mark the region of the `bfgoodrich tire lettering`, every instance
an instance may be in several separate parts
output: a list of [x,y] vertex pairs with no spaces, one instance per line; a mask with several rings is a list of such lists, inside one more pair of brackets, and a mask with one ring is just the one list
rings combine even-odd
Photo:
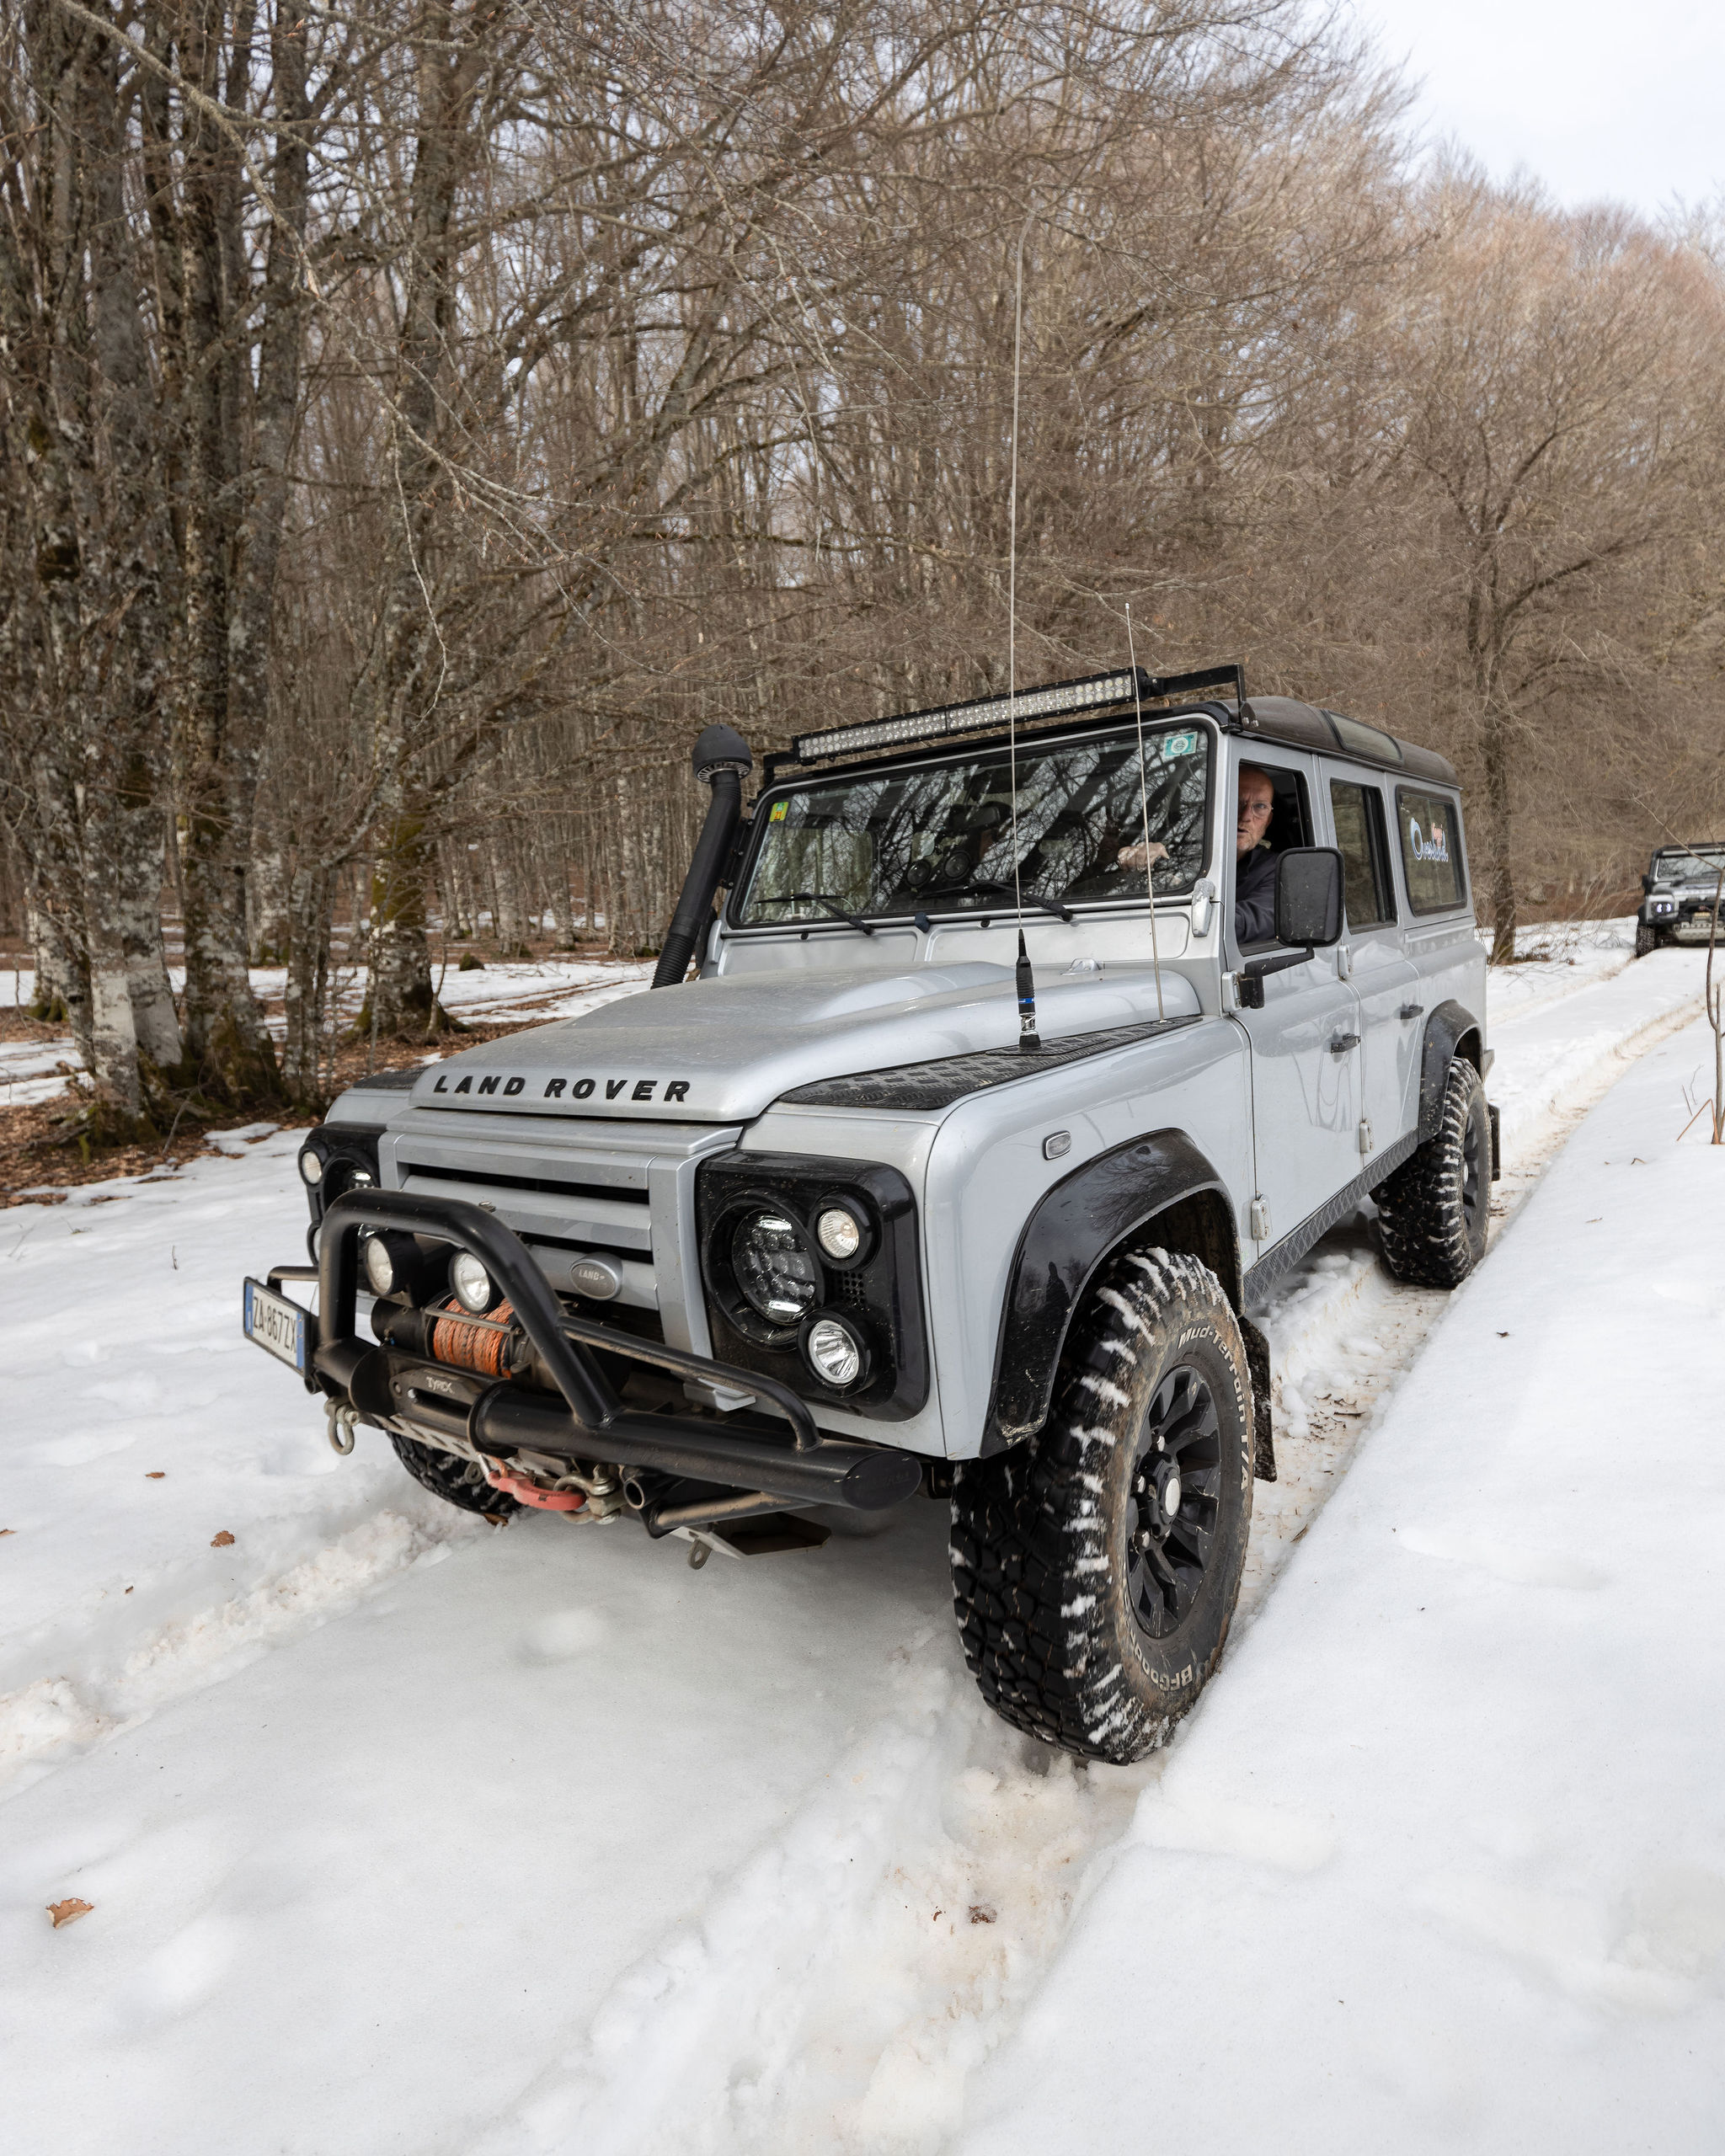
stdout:
[[1059,1370],[1049,1423],[1035,1444],[959,1466],[954,1481],[952,1551],[956,1608],[968,1662],[988,1704],[1015,1727],[1079,1755],[1124,1764],[1153,1749],[1193,1702],[1218,1662],[1237,1597],[1251,1515],[1253,1452],[1252,1393],[1244,1344],[1220,1283],[1196,1259],[1155,1249],[1126,1255],[1108,1265],[1076,1316]]
[[1485,1252],[1491,1157],[1490,1127],[1482,1081],[1473,1065],[1457,1058],[1449,1067],[1437,1131],[1373,1193],[1380,1212],[1381,1248],[1390,1271],[1402,1282],[1451,1289],[1467,1278]]
[[478,1465],[469,1460],[390,1432],[390,1440],[403,1467],[419,1484],[451,1504],[471,1513],[498,1518],[509,1516],[521,1509],[517,1500],[489,1484]]

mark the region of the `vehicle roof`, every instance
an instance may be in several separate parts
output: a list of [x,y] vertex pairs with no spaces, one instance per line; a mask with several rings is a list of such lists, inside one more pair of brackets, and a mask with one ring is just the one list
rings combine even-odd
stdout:
[[1233,730],[1332,755],[1338,753],[1386,770],[1455,787],[1460,782],[1450,760],[1435,752],[1402,739],[1375,726],[1290,697],[1253,696],[1249,704],[1250,722],[1233,718]]
[[1685,844],[1673,844],[1664,846],[1655,850],[1653,858],[1658,859],[1668,854],[1694,854],[1718,853],[1725,851],[1725,841],[1696,841]]

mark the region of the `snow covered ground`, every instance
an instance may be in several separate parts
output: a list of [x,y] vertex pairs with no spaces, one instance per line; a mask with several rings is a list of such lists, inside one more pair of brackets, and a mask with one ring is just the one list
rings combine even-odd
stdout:
[[1709,1038],[1699,1027],[1650,1054],[1588,1118],[1486,1268],[1453,1299],[1417,1369],[1264,1611],[1139,1797],[1130,1828],[1090,1875],[1085,1906],[1022,2025],[973,2086],[961,2148],[991,2155],[1130,2145],[1152,2107],[1158,2137],[1231,2149],[1717,2151],[1725,2141],[1725,1823],[1719,1801],[1725,1630],[1725,1153],[1680,1130],[1685,1086]]
[[[1109,2041],[1094,1989],[1133,2001],[1130,2071],[1111,2070],[1160,2121],[1168,1981],[1096,1976],[1097,1931],[1148,1863],[1228,1865],[1210,2028],[1292,2046],[1282,2085],[1310,2088],[1304,1966],[1277,1894],[1342,1884],[1328,1969],[1358,1950],[1360,1988],[1390,1971],[1411,1998],[1423,1963],[1393,1960],[1419,1925],[1581,1937],[1538,1897],[1580,1892],[1503,1828],[1505,1901],[1458,1895],[1400,1918],[1386,1870],[1401,1830],[1392,1806],[1367,1833],[1418,1700],[1386,1686],[1397,1625],[1360,1660],[1366,1529],[1348,1528],[1405,1450],[1412,1489],[1461,1555],[1425,1554],[1460,1588],[1442,1605],[1458,1625],[1502,1619],[1487,1648],[1460,1632],[1499,1689],[1480,1726],[1482,1763],[1511,1780],[1516,1713],[1561,1751],[1563,1712],[1538,1691],[1646,1560],[1576,1554],[1525,1454],[1567,1457],[1572,1410],[1540,1422],[1535,1378],[1605,1413],[1613,1394],[1596,1358],[1630,1320],[1682,1377],[1704,1367],[1654,1344],[1658,1321],[1717,1314],[1695,1287],[1714,1157],[1693,1134],[1670,1156],[1701,1059],[1691,1034],[1648,1053],[1597,1115],[1613,1124],[1601,1157],[1646,1161],[1643,1273],[1653,1287],[1601,1312],[1599,1278],[1578,1274],[1542,1349],[1537,1283],[1587,1262],[1593,1199],[1546,1236],[1532,1208],[1461,1298],[1396,1289],[1343,1226],[1268,1315],[1282,1378],[1281,1481],[1259,1487],[1244,1615],[1209,1702],[1165,1757],[1134,1770],[1081,1769],[1025,1744],[983,1711],[959,1657],[951,1622],[943,1508],[921,1501],[825,1551],[692,1572],[632,1530],[531,1517],[497,1533],[421,1496],[373,1433],[339,1461],[303,1395],[239,1338],[235,1299],[243,1271],[292,1254],[302,1214],[287,1134],[233,1134],[179,1177],[85,1187],[63,1205],[18,1208],[2,1234],[8,1464],[0,1483],[0,2081],[9,2145],[29,2151],[938,2150],[969,2122],[1028,2118],[1067,2087],[1046,2049],[1081,2015]],[[1507,1214],[1627,1061],[1694,1011],[1701,962],[1680,953],[1626,969],[1620,944],[1516,969],[1510,1017],[1493,977]],[[1277,1849],[1321,1849],[1302,1838],[1325,1756],[1300,1714],[1321,1696],[1323,1716],[1363,1720],[1384,1780],[1357,1789],[1338,1773],[1338,1855],[1304,1875],[1253,1858],[1169,1856],[1158,1806],[1203,1749],[1204,1792],[1257,1764],[1232,1705],[1281,1689],[1265,1757],[1286,1752],[1301,1794]],[[1670,1689],[1706,1651],[1692,1623],[1575,1711],[1598,1751],[1637,1747],[1657,1764],[1701,1714]],[[1557,1610],[1516,1689],[1524,1609],[1477,1602],[1502,1584],[1480,1549],[1546,1553],[1605,1572],[1611,1592],[1523,1582],[1534,1612]],[[1503,1396],[1420,1422],[1439,1355],[1498,1308],[1461,1364],[1469,1385],[1493,1380],[1497,1331],[1527,1336]],[[1583,1501],[1664,1523],[1664,1445],[1646,1466],[1573,1477]],[[1453,1809],[1471,1743],[1452,1673],[1440,1727]],[[1493,1433],[1454,1492],[1427,1457],[1455,1428]],[[1404,2114],[1361,2110],[1344,2145],[1396,2146]],[[1700,1534],[1711,1515],[1705,1449],[1676,1460]],[[1263,1678],[1264,1643],[1305,1625],[1300,1668]],[[1557,1822],[1571,1853],[1605,1828],[1597,1801]],[[1675,1876],[1722,1870],[1690,1834],[1671,1841]],[[1338,2052],[1338,2072],[1381,2089],[1377,2052]],[[1689,1542],[1649,1607],[1694,1590]],[[1228,1961],[1254,1924],[1278,1943],[1242,1973]],[[1623,1908],[1667,1892],[1624,1860]],[[1167,1928],[1135,1904],[1118,1919],[1146,1945]],[[1226,2050],[1185,2086],[1194,2123]],[[51,1930],[44,1909],[77,1897],[93,1912]],[[1309,1642],[1333,1620],[1343,1641],[1327,1665]],[[1582,1150],[1573,1146],[1536,1203],[1549,1207]],[[1096,2146],[1042,2120],[1041,2146]]]

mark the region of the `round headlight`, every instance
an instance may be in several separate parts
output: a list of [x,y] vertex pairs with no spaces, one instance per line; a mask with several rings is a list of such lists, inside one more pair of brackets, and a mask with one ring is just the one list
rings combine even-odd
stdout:
[[308,1146],[302,1151],[299,1156],[299,1169],[304,1182],[309,1186],[316,1186],[322,1178],[324,1170],[324,1164],[321,1155]]
[[473,1315],[483,1315],[490,1309],[497,1299],[495,1288],[484,1265],[471,1253],[461,1251],[452,1259],[450,1268],[450,1285],[459,1304]]
[[755,1311],[772,1326],[782,1327],[796,1326],[820,1299],[820,1269],[795,1224],[778,1213],[763,1211],[748,1214],[733,1233],[730,1257],[738,1285]]
[[368,1282],[374,1294],[381,1297],[391,1294],[396,1284],[395,1268],[387,1245],[381,1236],[366,1238],[363,1246],[364,1266]]
[[842,1206],[832,1205],[822,1209],[815,1223],[816,1239],[825,1255],[837,1262],[846,1262],[856,1257],[862,1246],[862,1227],[852,1212]]
[[855,1384],[862,1373],[865,1357],[862,1342],[846,1322],[830,1315],[817,1318],[809,1327],[804,1342],[804,1353],[816,1378],[834,1390],[843,1390]]

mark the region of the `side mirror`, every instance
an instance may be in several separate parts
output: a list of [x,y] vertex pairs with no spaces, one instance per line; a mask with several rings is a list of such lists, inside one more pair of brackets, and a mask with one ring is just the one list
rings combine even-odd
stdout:
[[1650,894],[1654,888],[1654,878],[1650,875],[1643,875],[1641,879],[1641,886],[1644,894]]
[[1340,851],[1331,847],[1290,848],[1278,857],[1275,896],[1276,938],[1283,944],[1321,948],[1337,944],[1343,931],[1343,862]]

